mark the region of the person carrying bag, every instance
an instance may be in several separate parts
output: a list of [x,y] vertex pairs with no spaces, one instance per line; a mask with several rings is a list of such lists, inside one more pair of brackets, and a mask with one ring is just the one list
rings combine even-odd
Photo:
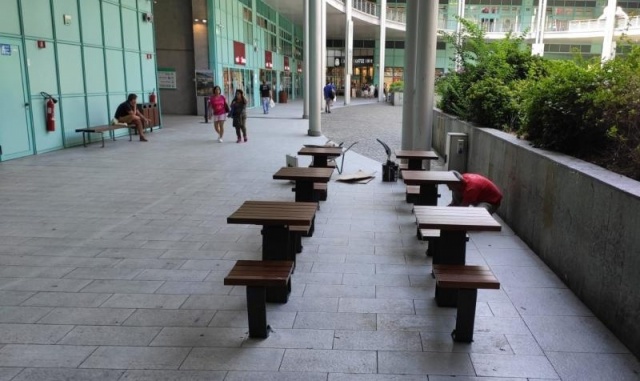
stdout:
[[246,129],[246,122],[247,116],[246,112],[247,100],[244,96],[243,90],[238,89],[232,102],[230,108],[229,115],[233,120],[233,126],[236,130],[237,139],[237,143],[246,142],[248,141]]

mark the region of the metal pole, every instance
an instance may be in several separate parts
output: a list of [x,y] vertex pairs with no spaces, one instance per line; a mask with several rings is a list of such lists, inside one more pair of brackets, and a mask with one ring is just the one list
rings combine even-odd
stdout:
[[379,59],[378,82],[377,86],[378,92],[378,101],[383,101],[384,99],[383,87],[385,78],[385,60],[386,38],[386,28],[387,0],[379,0],[380,12],[380,31],[379,36],[380,44]]
[[344,105],[349,105],[351,98],[351,78],[352,56],[353,47],[352,20],[352,0],[345,0],[345,49],[344,72]]
[[322,9],[321,2],[325,0],[308,0],[309,4],[309,60],[308,64],[310,68],[309,75],[310,75],[309,82],[309,99],[310,103],[309,114],[309,126],[308,135],[313,136],[321,136],[321,107],[322,87],[320,86],[321,76],[321,61],[318,55],[321,54],[321,13]]
[[304,77],[303,82],[303,119],[309,119],[309,107],[310,101],[309,97],[310,73],[310,64],[309,48],[310,42],[309,38],[310,36],[309,13],[309,2],[304,0],[304,25],[303,48],[303,73]]
[[417,48],[416,41],[417,22],[418,0],[407,0],[406,19],[405,57],[404,86],[403,114],[402,127],[401,148],[405,150],[412,150],[414,116],[415,81],[416,75],[416,52]]

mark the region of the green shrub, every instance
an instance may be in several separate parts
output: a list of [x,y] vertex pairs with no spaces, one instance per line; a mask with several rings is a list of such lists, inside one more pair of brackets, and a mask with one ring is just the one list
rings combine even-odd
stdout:
[[404,88],[404,82],[402,81],[394,81],[389,87],[389,91],[393,93],[394,92],[403,92]]

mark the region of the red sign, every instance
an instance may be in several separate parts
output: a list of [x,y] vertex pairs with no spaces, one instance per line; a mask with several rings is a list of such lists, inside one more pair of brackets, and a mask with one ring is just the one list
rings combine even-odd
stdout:
[[273,67],[272,56],[272,52],[270,51],[265,51],[265,68],[270,69],[274,68]]
[[300,62],[298,62],[297,65],[297,71],[298,73],[302,73],[303,69],[302,67],[302,63]]
[[38,40],[37,43],[37,47],[41,49],[46,47],[46,42],[42,40]]
[[234,47],[234,63],[238,65],[246,65],[246,55],[245,44],[240,42],[234,41],[233,45]]
[[289,57],[285,56],[284,59],[284,70],[285,72],[289,72],[290,70],[289,61]]

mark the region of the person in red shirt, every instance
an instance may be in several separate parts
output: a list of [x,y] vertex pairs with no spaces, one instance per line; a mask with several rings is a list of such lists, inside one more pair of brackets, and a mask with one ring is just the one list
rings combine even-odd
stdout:
[[449,188],[452,192],[452,201],[448,206],[470,206],[468,205],[483,207],[493,214],[499,208],[503,195],[499,188],[492,182],[488,179],[478,174],[466,173],[462,175],[456,171],[451,171],[460,181],[461,183],[449,185]]

